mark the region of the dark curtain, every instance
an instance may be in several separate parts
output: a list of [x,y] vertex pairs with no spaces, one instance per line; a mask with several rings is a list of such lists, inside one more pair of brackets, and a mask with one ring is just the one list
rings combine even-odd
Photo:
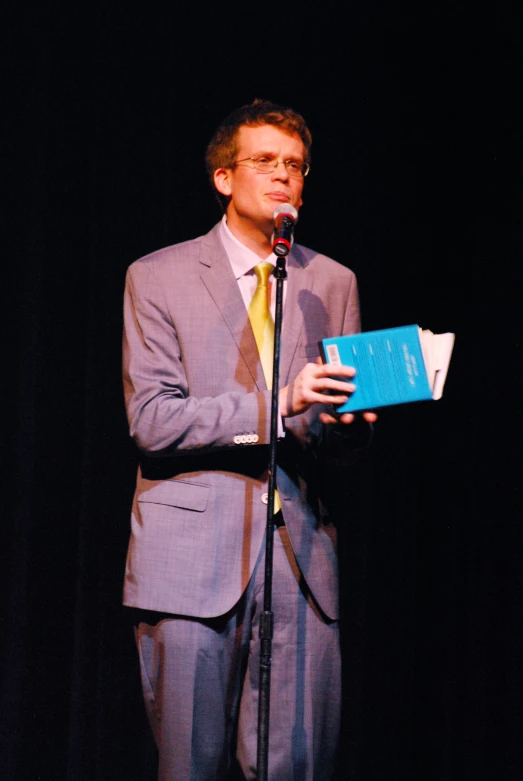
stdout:
[[484,11],[459,3],[431,7],[357,2],[314,8],[208,8],[117,14],[108,9],[17,11],[4,21],[3,80],[3,362],[2,620],[1,655],[2,778],[18,780],[153,781],[155,753],[144,717],[131,629],[120,601],[137,451],[128,439],[120,381],[121,301],[126,267],[138,256],[207,231],[220,216],[204,173],[203,150],[217,124],[230,110],[259,96],[294,106],[308,118],[315,140],[297,239],[351,266],[359,278],[365,330],[416,322],[437,332],[453,330],[458,336],[443,400],[382,411],[370,455],[352,472],[340,538],[344,663],[344,720],[338,778],[359,781],[477,781],[521,779],[522,674],[521,355],[520,345],[522,228],[521,129],[521,9],[515,4]]

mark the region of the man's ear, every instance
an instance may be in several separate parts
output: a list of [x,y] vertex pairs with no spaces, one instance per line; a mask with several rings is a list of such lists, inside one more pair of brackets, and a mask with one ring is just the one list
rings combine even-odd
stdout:
[[225,196],[230,196],[232,192],[231,183],[231,169],[225,168],[218,168],[214,173],[214,184],[217,191],[221,194]]

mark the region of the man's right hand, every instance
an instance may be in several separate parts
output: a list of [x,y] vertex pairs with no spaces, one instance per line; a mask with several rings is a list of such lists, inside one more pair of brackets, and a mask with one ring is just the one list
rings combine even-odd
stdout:
[[[329,364],[318,363],[308,363],[291,383],[279,391],[279,411],[282,418],[291,417],[305,411],[316,402],[329,405],[340,405],[346,402],[356,386],[352,382],[339,380],[340,376],[350,380],[357,374],[353,367],[339,365],[335,367]],[[327,412],[321,412],[319,418],[325,424],[331,424],[335,423],[350,424],[355,420],[355,415],[351,413],[344,413],[338,417]],[[364,411],[361,416],[369,423],[374,423],[377,419],[376,413],[369,411]],[[329,393],[325,391],[337,391],[337,393]]]
[[[294,380],[279,391],[279,410],[282,418],[291,417],[305,411],[316,402],[329,405],[340,405],[346,402],[351,394],[355,389],[355,385],[350,381],[356,373],[354,367],[317,363],[307,363]],[[342,382],[342,377],[347,379]]]

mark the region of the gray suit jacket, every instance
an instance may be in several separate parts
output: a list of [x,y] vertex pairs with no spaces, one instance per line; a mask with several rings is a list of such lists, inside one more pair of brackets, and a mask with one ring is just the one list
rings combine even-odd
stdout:
[[[263,546],[266,517],[267,468],[270,421],[270,400],[247,312],[216,226],[206,236],[158,251],[130,265],[126,282],[123,354],[125,399],[131,434],[143,452],[132,510],[132,531],[126,566],[124,604],[145,609],[201,617],[218,616],[230,610],[243,593]],[[337,566],[335,529],[327,514],[328,498],[322,495],[319,466],[337,432],[318,421],[318,404],[303,414],[285,420],[285,437],[279,442],[277,480],[285,521],[299,565],[317,602],[328,617],[337,617]],[[307,361],[315,361],[319,354],[318,342],[321,338],[360,330],[358,299],[354,274],[331,259],[295,244],[287,262],[288,275],[283,327],[280,388],[297,375]]]

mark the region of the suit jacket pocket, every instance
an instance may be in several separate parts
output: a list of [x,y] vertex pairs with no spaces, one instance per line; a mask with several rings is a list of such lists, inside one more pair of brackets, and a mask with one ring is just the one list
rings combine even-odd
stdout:
[[147,503],[158,504],[187,509],[199,512],[204,512],[207,507],[211,486],[178,480],[176,481],[166,481],[156,485],[142,493],[138,498],[139,503]]

